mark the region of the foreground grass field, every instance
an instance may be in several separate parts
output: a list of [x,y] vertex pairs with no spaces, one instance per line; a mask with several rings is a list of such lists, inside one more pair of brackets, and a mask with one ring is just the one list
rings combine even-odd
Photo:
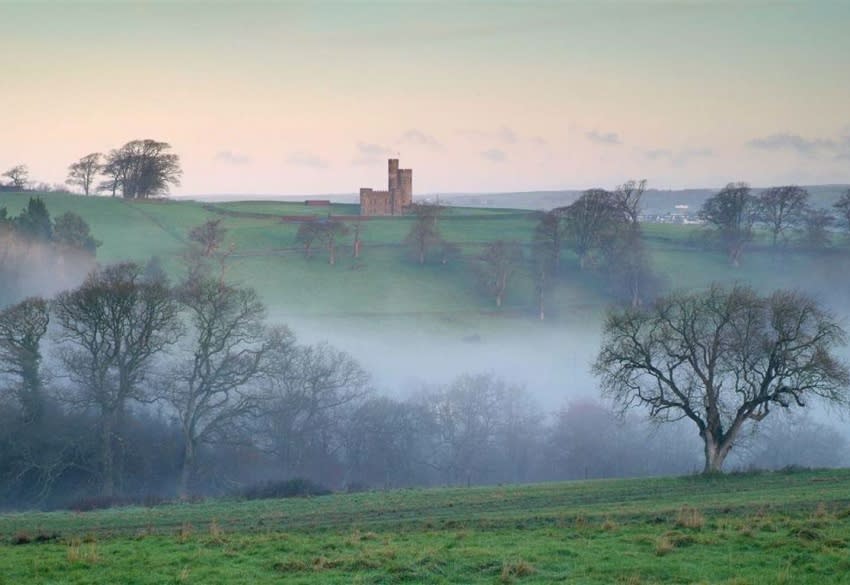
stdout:
[[0,515],[0,584],[306,583],[578,583],[597,584],[701,583],[748,584],[775,583],[812,584],[847,583],[850,572],[850,470],[770,474],[598,481],[486,488],[411,490],[248,502],[228,501],[79,513],[65,512]]

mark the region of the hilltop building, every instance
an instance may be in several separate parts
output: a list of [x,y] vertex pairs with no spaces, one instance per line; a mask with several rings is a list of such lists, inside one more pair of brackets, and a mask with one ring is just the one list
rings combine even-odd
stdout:
[[399,159],[388,159],[388,189],[384,191],[376,191],[370,188],[360,188],[360,214],[366,216],[401,215],[407,206],[412,205],[412,169],[399,169]]

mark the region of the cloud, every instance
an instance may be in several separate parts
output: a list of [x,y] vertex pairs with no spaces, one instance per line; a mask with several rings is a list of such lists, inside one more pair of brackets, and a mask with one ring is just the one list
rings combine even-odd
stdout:
[[496,163],[500,163],[506,161],[507,159],[506,153],[500,149],[492,148],[487,150],[480,153],[483,158],[492,162]]
[[746,144],[751,148],[762,150],[775,151],[792,151],[805,156],[814,157],[821,155],[823,153],[833,152],[838,149],[839,145],[835,140],[822,138],[808,139],[797,134],[785,133],[777,133],[765,137],[752,139]]
[[596,130],[593,130],[585,133],[585,137],[593,143],[607,145],[618,145],[622,144],[622,140],[618,134],[614,132],[600,132]]
[[366,143],[361,141],[357,143],[357,153],[354,159],[351,161],[353,165],[364,166],[376,166],[384,162],[386,157],[392,153],[391,149],[379,144],[371,143]]
[[244,154],[234,152],[230,150],[223,150],[216,153],[214,160],[238,166],[249,164],[253,161],[252,157]]
[[403,133],[397,141],[400,144],[409,144],[426,147],[436,151],[440,151],[444,150],[442,143],[434,137],[423,132],[417,129],[409,129]]
[[748,141],[747,146],[754,149],[773,152],[791,152],[808,159],[825,158],[831,158],[836,161],[850,160],[850,128],[845,128],[844,135],[839,138],[826,138],[822,137],[808,138],[792,133],[777,133]]
[[365,156],[382,156],[390,153],[390,149],[378,144],[371,143],[357,142],[357,149],[360,155]]
[[327,161],[311,153],[303,151],[298,151],[293,153],[286,159],[286,163],[290,165],[321,169],[328,168],[329,164]]
[[648,159],[653,161],[666,160],[675,166],[679,167],[684,166],[693,159],[698,158],[708,158],[714,156],[714,151],[706,147],[697,147],[695,148],[687,148],[676,151],[669,149],[652,149],[643,151],[644,156]]

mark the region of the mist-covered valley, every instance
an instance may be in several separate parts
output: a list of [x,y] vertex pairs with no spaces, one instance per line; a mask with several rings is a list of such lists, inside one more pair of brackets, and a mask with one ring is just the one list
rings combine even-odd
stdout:
[[[690,474],[703,470],[708,452],[694,420],[650,403],[602,392],[601,348],[611,343],[609,314],[651,315],[657,302],[703,303],[708,284],[684,281],[668,271],[661,280],[636,273],[630,283],[641,286],[641,306],[620,294],[621,276],[601,248],[585,273],[570,265],[578,257],[565,257],[563,270],[533,296],[537,243],[510,262],[530,262],[507,292],[505,311],[483,309],[411,312],[402,281],[399,291],[381,289],[382,298],[399,303],[399,312],[345,312],[347,270],[364,270],[341,251],[347,269],[295,248],[279,265],[283,284],[294,261],[308,270],[334,271],[320,277],[343,289],[318,303],[290,302],[276,288],[254,291],[227,225],[217,218],[190,227],[172,258],[99,263],[97,234],[81,216],[67,213],[54,221],[44,203],[35,198],[4,226],[0,361],[3,365],[3,507],[92,507],[144,500],[261,493],[268,486],[307,482],[305,489],[354,490],[422,486],[522,483],[568,479]],[[724,454],[724,470],[843,466],[848,464],[846,418],[839,399],[812,400],[776,394],[770,418],[761,410],[746,418]],[[755,243],[732,274],[753,282],[754,290],[727,284],[717,290],[724,303],[753,303],[751,311],[775,310],[773,321],[796,309],[772,304],[771,290],[797,282],[819,318],[846,323],[846,263],[841,240],[828,248],[773,251]],[[481,260],[468,250],[448,259],[435,248],[425,256],[426,272],[416,273],[417,260],[404,252],[410,243],[392,248],[420,283],[437,277],[463,281],[481,271]],[[676,244],[692,263],[723,256],[701,240]],[[850,355],[838,334],[829,349],[842,361]],[[478,287],[462,287],[463,295],[492,295],[480,280]],[[538,235],[547,215],[528,220]],[[833,373],[840,397],[840,364]],[[309,291],[309,280],[289,284]],[[372,252],[368,244],[361,252],[367,260]]]

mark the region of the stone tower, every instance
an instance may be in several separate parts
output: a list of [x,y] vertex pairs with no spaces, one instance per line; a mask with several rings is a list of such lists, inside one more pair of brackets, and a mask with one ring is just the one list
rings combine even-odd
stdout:
[[401,215],[412,202],[412,169],[399,169],[399,159],[388,159],[388,191],[376,191],[370,188],[360,188],[360,195],[361,215]]

